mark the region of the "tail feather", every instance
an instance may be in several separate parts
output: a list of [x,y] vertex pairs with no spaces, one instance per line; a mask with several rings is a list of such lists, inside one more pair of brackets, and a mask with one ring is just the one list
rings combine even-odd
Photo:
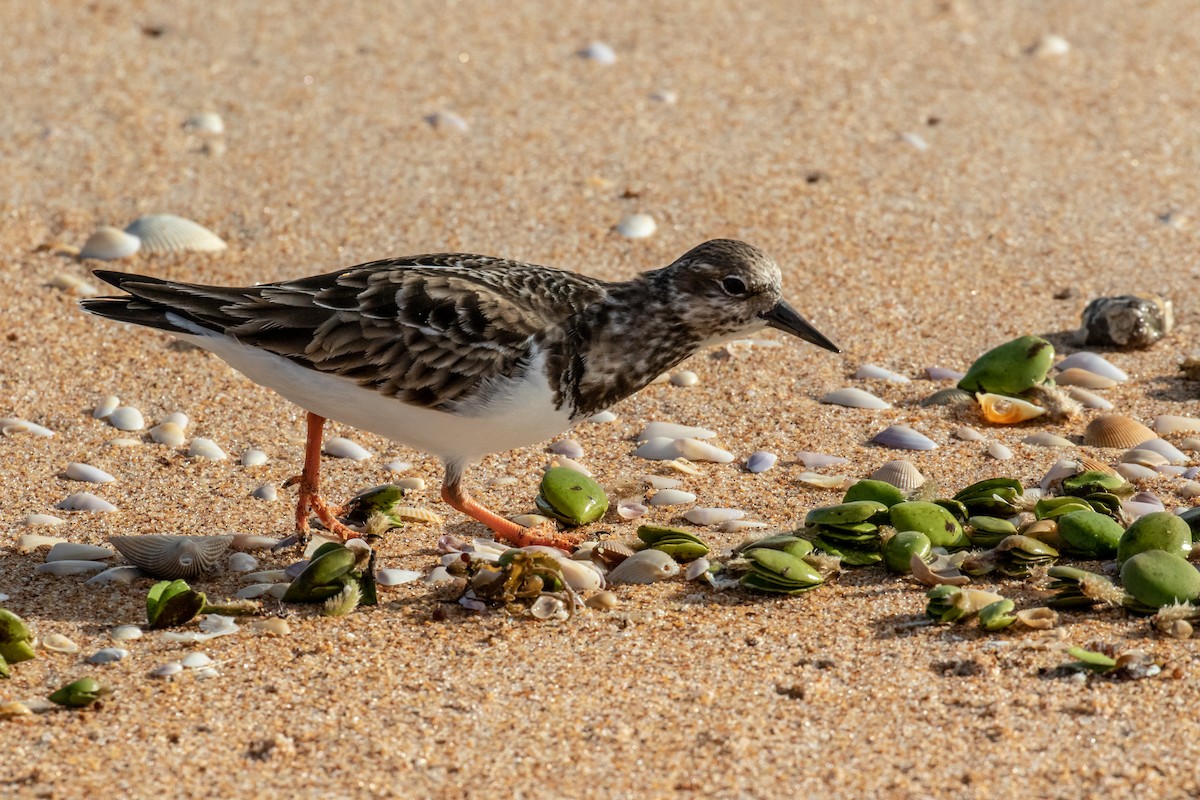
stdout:
[[[223,332],[228,324],[237,322],[221,312],[221,305],[245,300],[245,292],[239,290],[179,283],[157,278],[109,270],[95,270],[92,274],[111,285],[129,292],[129,296],[90,298],[79,301],[83,310],[95,315],[179,334],[195,334],[198,330],[180,323],[189,322],[215,332]],[[204,302],[188,302],[202,299]]]

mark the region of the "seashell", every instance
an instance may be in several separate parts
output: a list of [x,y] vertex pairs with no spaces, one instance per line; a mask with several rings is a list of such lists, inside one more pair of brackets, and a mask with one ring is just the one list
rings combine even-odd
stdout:
[[1180,442],[1180,449],[1184,450],[1188,450],[1193,452],[1200,451],[1200,437],[1189,437]]
[[441,110],[425,116],[425,121],[434,129],[459,133],[466,133],[469,129],[469,124],[463,117],[456,113],[446,110]]
[[378,585],[387,587],[398,586],[418,580],[423,573],[417,571],[391,568],[378,570],[376,574],[376,581]]
[[976,399],[979,403],[984,417],[987,421],[997,424],[1016,424],[1043,415],[1047,409],[1017,398],[991,393],[976,393]]
[[1156,437],[1154,432],[1141,423],[1127,416],[1115,415],[1103,415],[1092,420],[1085,429],[1082,440],[1085,445],[1109,448],[1132,448]]
[[64,473],[65,477],[71,480],[100,484],[114,482],[116,479],[110,474],[100,469],[93,466],[78,462],[70,462]]
[[183,124],[183,128],[188,131],[206,134],[219,135],[224,133],[225,127],[222,117],[215,112],[203,112],[190,116]]
[[136,579],[147,576],[138,567],[126,565],[107,568],[88,579],[86,583],[92,585],[104,585],[112,583],[127,584]]
[[142,243],[139,237],[111,226],[99,226],[89,237],[79,252],[80,259],[114,260],[124,258],[134,254],[140,249]]
[[766,451],[758,451],[753,453],[747,458],[746,465],[747,471],[757,474],[765,472],[774,467],[779,458],[773,453]]
[[444,566],[438,566],[433,569],[426,578],[425,581],[427,584],[434,585],[453,582],[457,580],[454,576],[450,574]]
[[6,417],[8,418],[0,418],[0,435],[6,436],[14,436],[20,434],[28,434],[44,438],[54,437],[54,432],[42,426],[20,418]]
[[708,571],[711,565],[708,559],[704,557],[701,557],[688,564],[684,574],[685,580],[692,581],[697,580]]
[[88,492],[78,492],[67,496],[54,507],[60,510],[94,512],[110,512],[116,510],[116,506]]
[[656,489],[671,489],[680,487],[684,483],[680,480],[664,476],[652,475],[646,475],[642,477],[650,486]]
[[128,437],[119,437],[106,442],[107,446],[116,447],[135,447],[141,444],[141,440]]
[[891,404],[864,390],[851,387],[834,390],[820,398],[820,402],[846,407],[866,409],[885,409],[892,408]]
[[585,605],[589,608],[595,610],[610,610],[616,607],[619,601],[615,593],[606,590],[598,593],[590,597],[585,601]]
[[919,404],[923,407],[939,406],[954,407],[974,404],[975,399],[972,394],[956,387],[947,387],[939,390],[921,400]]
[[271,537],[249,534],[233,534],[233,540],[230,545],[231,549],[243,551],[256,551],[272,549],[280,543],[278,539]]
[[1022,439],[1022,442],[1030,445],[1044,447],[1075,447],[1074,443],[1068,439],[1045,431],[1038,431]]
[[93,410],[92,415],[94,419],[102,419],[106,418],[120,405],[119,400],[115,395],[109,395],[102,398],[98,403]]
[[131,406],[122,406],[113,410],[106,418],[108,423],[119,430],[130,432],[142,430],[145,426],[145,420],[139,409]]
[[551,595],[543,594],[530,605],[529,612],[531,616],[539,620],[558,619],[565,619],[567,615],[566,607],[562,600]]
[[894,449],[909,450],[929,450],[936,449],[938,445],[927,437],[908,426],[898,424],[889,426],[874,436],[870,441],[878,445]]
[[114,663],[128,657],[130,651],[123,648],[111,647],[99,650],[86,659],[87,663],[94,664],[105,664]]
[[636,440],[640,442],[647,442],[657,438],[678,439],[684,438],[699,439],[715,438],[716,432],[705,428],[681,425],[673,423],[655,421],[646,425]]
[[323,452],[330,457],[348,459],[356,461],[361,461],[371,458],[372,453],[353,441],[343,437],[333,437],[326,441],[323,448]]
[[65,543],[66,540],[57,537],[53,537],[34,534],[22,534],[18,539],[18,552],[24,554],[29,553],[41,547],[46,547],[51,548],[55,545],[61,543]]
[[256,599],[269,594],[278,587],[284,587],[284,593],[288,585],[285,583],[270,583],[256,582],[240,588],[235,593],[235,597],[242,599]]
[[255,557],[245,552],[234,552],[230,556],[227,562],[228,571],[248,573],[258,569],[259,563]]
[[691,476],[698,476],[704,474],[702,470],[686,459],[682,458],[678,458],[664,462],[664,466],[668,467],[678,472]]
[[1049,607],[1036,607],[1016,611],[1015,615],[1018,621],[1028,628],[1040,630],[1048,630],[1053,628],[1058,624],[1059,614]]
[[165,422],[150,429],[149,434],[154,442],[171,447],[176,447],[182,445],[186,438],[184,431],[177,423]]
[[98,295],[98,290],[91,284],[81,277],[68,273],[56,273],[47,281],[47,285],[53,288],[87,297]]
[[746,530],[761,529],[769,527],[767,523],[759,521],[741,519],[739,520],[731,520],[721,525],[718,529],[722,532],[740,532]]
[[267,501],[273,501],[277,499],[278,495],[277,489],[273,483],[263,483],[257,487],[251,492],[251,496],[257,499]]
[[177,425],[181,429],[186,429],[190,421],[186,413],[179,411],[173,411],[161,420],[161,423],[168,423]]
[[170,214],[159,214],[140,217],[126,227],[125,232],[141,239],[141,250],[146,253],[193,252],[217,252],[225,250],[227,246],[225,242],[213,232],[193,221]]
[[1188,499],[1193,499],[1200,496],[1200,482],[1193,480],[1188,480],[1179,490],[1181,496]]
[[744,518],[745,514],[744,510],[727,508],[703,507],[694,507],[683,515],[686,520],[694,524],[704,526],[712,526],[719,525],[731,520]]
[[1119,460],[1122,463],[1127,463],[1138,464],[1152,468],[1170,463],[1167,457],[1153,450],[1148,449],[1134,448],[1123,453]]
[[193,458],[198,458],[216,461],[225,460],[227,455],[213,440],[202,437],[194,437],[189,446],[187,453],[188,457]]
[[719,463],[728,463],[734,460],[733,454],[714,445],[692,438],[675,439],[675,446],[680,456],[692,461]]
[[123,641],[141,638],[143,633],[139,626],[126,624],[114,627],[110,632],[110,637],[116,641]]
[[[268,457],[266,453],[260,449],[254,448],[248,448],[241,453],[240,460],[241,465],[245,467],[254,467],[264,465],[268,462]],[[398,470],[389,470],[390,471],[400,471]]]
[[966,426],[961,426],[952,432],[952,436],[963,441],[981,441],[985,438],[983,434],[973,428]]
[[599,569],[589,562],[574,560],[564,557],[558,557],[557,559],[562,571],[563,578],[572,589],[592,591],[604,588],[605,580]]
[[1077,386],[1069,388],[1068,396],[1083,405],[1084,407],[1101,410],[1113,410],[1113,404],[1105,398],[1086,389]]
[[992,442],[987,446],[986,451],[988,455],[998,460],[1008,460],[1013,458],[1013,453],[1011,449],[999,442]]
[[617,505],[617,512],[620,517],[625,520],[633,520],[645,515],[649,510],[648,506],[640,502],[629,500],[620,500]]
[[1028,50],[1030,55],[1045,58],[1062,57],[1070,52],[1070,43],[1060,35],[1048,34],[1043,36],[1033,45]]
[[444,521],[438,514],[428,509],[409,506],[402,506],[398,505],[392,507],[390,514],[403,520],[426,523],[436,525],[441,525]]
[[797,452],[797,459],[801,461],[806,468],[814,470],[822,469],[831,466],[849,463],[849,459],[839,456],[805,451]]
[[1108,378],[1118,383],[1128,381],[1128,375],[1123,371],[1096,353],[1088,351],[1078,351],[1065,358],[1057,365],[1057,369],[1065,371],[1074,368],[1082,369],[1088,372]]
[[680,568],[670,556],[660,550],[648,549],[636,553],[623,561],[609,572],[608,577],[609,583],[647,584],[677,575]]
[[490,486],[510,486],[515,485],[520,482],[515,476],[499,476],[490,481]]
[[642,213],[636,213],[624,217],[616,226],[616,230],[621,236],[631,239],[639,239],[651,237],[657,231],[657,223],[650,215]]
[[232,616],[226,616],[218,614],[208,613],[198,624],[200,629],[211,636],[221,636],[236,633],[239,628]]
[[592,424],[603,424],[613,422],[617,420],[617,415],[607,409],[596,413],[587,418],[585,421]]
[[685,491],[674,489],[664,489],[657,492],[649,499],[648,504],[651,506],[668,506],[692,503],[697,499],[696,495]]
[[168,678],[183,672],[183,665],[178,661],[172,661],[159,665],[150,672],[150,677]]
[[213,660],[207,654],[200,652],[193,652],[185,656],[181,661],[182,665],[186,668],[191,669],[199,669],[213,665]]
[[1143,442],[1138,445],[1138,449],[1149,450],[1164,456],[1169,464],[1186,464],[1189,459],[1183,452],[1170,443],[1160,438],[1154,438]]
[[523,514],[512,517],[512,521],[524,527],[530,528],[551,522],[552,518],[537,514]]
[[1166,475],[1183,477],[1189,472],[1189,468],[1179,465],[1163,464],[1155,467],[1156,470],[1162,474]]
[[820,488],[827,489],[833,489],[844,488],[849,485],[849,480],[846,476],[826,475],[809,471],[805,471],[795,476],[797,481]]
[[145,535],[126,535],[109,537],[112,544],[132,563],[154,577],[162,579],[191,578],[215,570],[234,538],[232,535],[216,536],[184,536],[161,534]]
[[1087,389],[1101,389],[1110,388],[1117,385],[1117,380],[1076,367],[1072,367],[1061,372],[1055,378],[1055,382],[1059,385],[1064,386],[1081,387]]
[[1152,479],[1158,477],[1159,473],[1152,468],[1143,466],[1139,464],[1124,463],[1120,463],[1115,468],[1118,475],[1130,481],[1134,481],[1140,479]]
[[1188,433],[1200,431],[1200,418],[1174,415],[1159,415],[1154,420],[1151,426],[1155,432],[1159,434]]
[[1116,474],[1114,468],[1103,462],[1091,458],[1087,456],[1081,456],[1075,459],[1079,467],[1079,471],[1093,470],[1105,472],[1109,474]]
[[898,459],[886,463],[871,473],[870,478],[888,483],[905,492],[910,492],[922,486],[926,480],[915,465],[906,460]]
[[908,383],[911,381],[907,377],[883,368],[870,364],[866,364],[859,367],[855,373],[853,378],[870,380],[871,379],[882,380],[899,383]]
[[73,641],[64,635],[57,633],[51,633],[41,638],[41,646],[45,649],[55,652],[66,653],[70,654],[79,652],[79,646]]
[[587,467],[575,460],[566,456],[557,456],[547,464],[546,469],[557,467],[563,467],[574,471],[589,477],[593,477],[593,473]]
[[616,54],[612,47],[606,43],[599,41],[593,41],[577,54],[582,58],[593,61],[601,65],[613,65],[616,61]]
[[104,570],[107,565],[100,561],[86,560],[59,560],[40,564],[35,567],[36,572],[61,576],[66,576],[84,574]]
[[930,380],[938,381],[947,380],[956,382],[965,376],[965,372],[937,366],[928,366],[925,371],[927,376]]
[[52,546],[45,559],[46,562],[72,560],[96,561],[106,559],[115,555],[114,551],[106,547],[70,542],[58,542]]
[[1131,520],[1150,514],[1164,511],[1165,507],[1161,500],[1155,495],[1149,492],[1138,492],[1137,494],[1122,502],[1122,508]]
[[280,569],[270,569],[246,574],[241,576],[242,581],[248,583],[287,583],[290,579],[286,570]]
[[677,387],[684,388],[695,386],[699,383],[699,376],[694,372],[687,370],[681,370],[671,375],[670,380],[671,384]]
[[552,452],[566,457],[572,459],[578,459],[583,457],[585,452],[583,447],[574,439],[568,438],[556,441],[550,444],[548,449]]
[[56,526],[66,524],[66,520],[47,514],[36,514],[28,514],[22,521],[22,524],[28,526]]
[[272,617],[265,619],[259,619],[251,621],[247,626],[248,629],[256,633],[261,634],[279,636],[289,635],[291,631],[290,625],[286,620],[279,617]]

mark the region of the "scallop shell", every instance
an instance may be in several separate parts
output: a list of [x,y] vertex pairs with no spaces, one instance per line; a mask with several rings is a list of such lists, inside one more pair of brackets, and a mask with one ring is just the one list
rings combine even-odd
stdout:
[[1078,351],[1065,358],[1057,365],[1057,369],[1065,371],[1074,368],[1082,369],[1094,374],[1106,377],[1118,383],[1128,381],[1128,375],[1123,371],[1096,353],[1088,351]]
[[115,555],[114,551],[107,547],[71,542],[58,542],[52,546],[45,558],[46,562],[73,560],[97,561],[109,558]]
[[1168,463],[1176,465],[1186,464],[1189,459],[1184,453],[1169,442],[1159,438],[1153,438],[1138,444],[1138,448],[1152,451],[1165,457]]
[[617,540],[606,540],[595,544],[591,549],[589,555],[594,560],[610,570],[637,552],[627,545]]
[[45,427],[20,418],[5,417],[0,419],[0,434],[7,437],[25,433],[44,438],[49,438],[55,435],[53,431]]
[[1120,456],[1120,463],[1128,463],[1137,464],[1153,468],[1170,463],[1168,459],[1161,454],[1149,449],[1134,448],[1127,451]]
[[125,228],[125,233],[138,237],[141,241],[141,249],[147,253],[190,252],[217,252],[225,250],[227,246],[225,242],[213,232],[193,221],[171,214],[159,214],[140,217]]
[[1022,443],[1043,447],[1075,447],[1074,443],[1068,439],[1045,431],[1038,431],[1022,439]]
[[109,540],[128,560],[151,576],[164,579],[191,578],[211,571],[219,566],[234,537],[230,535],[218,536],[185,536],[161,534],[114,536]]
[[83,482],[103,484],[112,482],[116,480],[112,475],[94,466],[78,462],[70,462],[67,467],[64,474],[67,479]]
[[355,461],[361,461],[371,458],[372,453],[353,441],[343,437],[333,437],[326,441],[323,448],[323,452],[330,457],[347,459]]
[[1014,424],[1026,421],[1042,415],[1046,413],[1046,409],[1020,399],[992,393],[976,393],[976,399],[980,405],[984,417],[987,421],[997,424]]
[[852,387],[846,387],[831,392],[821,397],[819,402],[847,407],[866,409],[889,409],[892,405],[871,393],[864,390]]
[[110,512],[116,510],[116,506],[88,492],[80,492],[69,495],[54,507],[61,510],[92,512]]
[[621,236],[631,239],[639,239],[651,237],[657,231],[657,224],[652,216],[642,213],[636,213],[624,217],[616,226],[616,230]]
[[254,448],[248,448],[241,453],[240,462],[242,466],[249,467],[261,466],[267,463],[268,457],[266,453],[260,449]]
[[109,424],[121,431],[141,431],[145,426],[144,417],[138,408],[130,406],[122,406],[113,410],[106,418]]
[[876,379],[899,383],[909,383],[910,379],[904,376],[886,369],[870,364],[866,364],[859,367],[855,373],[853,378],[860,379]]
[[1151,427],[1159,434],[1188,433],[1200,431],[1200,418],[1174,415],[1159,415],[1154,420]]
[[1076,367],[1072,367],[1061,372],[1055,377],[1055,381],[1058,385],[1065,386],[1082,387],[1086,389],[1104,389],[1116,386],[1119,382],[1109,377]]
[[752,473],[762,473],[767,471],[774,467],[779,458],[773,453],[766,451],[757,451],[748,457],[746,463],[746,470]]
[[1105,398],[1088,390],[1081,387],[1075,386],[1068,389],[1068,396],[1081,404],[1085,407],[1095,409],[1107,411],[1114,408],[1113,404]]
[[636,553],[623,561],[608,573],[608,583],[647,584],[675,576],[679,573],[679,566],[670,556],[660,550],[648,549]]
[[142,245],[139,237],[110,226],[100,226],[91,235],[80,250],[79,255],[80,259],[115,260],[127,257],[137,252]]
[[870,441],[878,445],[894,449],[909,450],[929,450],[936,449],[938,445],[926,436],[905,425],[891,425],[874,436]]
[[202,437],[194,437],[191,442],[187,454],[191,458],[199,458],[217,461],[226,459],[227,455],[213,440]]
[[1008,460],[1013,458],[1013,453],[1011,449],[999,442],[992,442],[987,446],[986,451],[988,455],[998,460]]
[[398,517],[404,520],[427,523],[437,525],[441,525],[444,521],[438,514],[428,509],[406,506],[394,506],[391,510],[391,515]]
[[695,502],[697,498],[695,494],[681,490],[675,489],[664,489],[657,492],[649,499],[648,504],[651,506],[670,506],[691,503]]
[[571,459],[578,459],[583,457],[585,452],[583,447],[574,439],[568,438],[556,441],[550,444],[548,449],[553,453],[564,456]]
[[1104,415],[1096,418],[1089,423],[1083,434],[1083,444],[1091,446],[1110,448],[1132,448],[1156,437],[1154,431],[1136,420],[1123,415]]
[[119,398],[113,395],[109,395],[102,398],[93,409],[92,415],[94,419],[103,419],[108,417],[120,404]]
[[906,492],[915,490],[924,484],[926,480],[915,465],[906,460],[898,459],[886,463],[871,473],[870,478],[888,483]]
[[716,437],[716,432],[705,428],[689,426],[666,422],[654,421],[646,425],[636,439],[640,442],[649,441],[657,438],[678,439],[684,438],[701,439],[707,439]]
[[966,426],[961,426],[951,433],[953,436],[963,441],[981,441],[985,438],[983,434],[973,428]]
[[731,520],[744,518],[745,514],[744,510],[728,508],[702,507],[694,507],[683,515],[686,520],[694,524],[704,526],[712,526],[719,525]]

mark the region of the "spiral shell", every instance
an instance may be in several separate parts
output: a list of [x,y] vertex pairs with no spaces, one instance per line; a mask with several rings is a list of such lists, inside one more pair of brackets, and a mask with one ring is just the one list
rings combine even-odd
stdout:
[[1045,413],[1047,409],[1017,398],[991,393],[976,393],[976,399],[980,405],[984,417],[990,422],[998,424],[1016,424],[1039,416]]
[[117,536],[110,537],[111,543],[132,563],[151,576],[164,579],[191,578],[212,571],[219,566],[234,537],[230,535],[220,536],[187,536],[160,534]]

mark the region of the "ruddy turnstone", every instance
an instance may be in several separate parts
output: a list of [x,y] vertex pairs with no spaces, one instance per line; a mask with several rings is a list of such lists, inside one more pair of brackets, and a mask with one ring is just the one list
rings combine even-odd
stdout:
[[88,313],[163,330],[215,353],[244,375],[307,410],[307,443],[303,472],[289,482],[300,484],[295,519],[297,533],[307,534],[310,511],[330,530],[344,537],[358,535],[335,518],[338,511],[318,494],[323,422],[333,419],[440,457],[446,471],[441,494],[446,503],[490,527],[500,539],[515,545],[575,543],[552,530],[523,528],[480,505],[463,488],[464,469],[484,455],[542,442],[646,386],[660,374],[707,346],[771,326],[838,353],[838,349],[781,298],[781,274],[774,261],[755,247],[736,240],[712,240],[694,248],[669,265],[622,282],[609,282],[562,270],[480,255],[434,254],[381,260],[312,277],[238,288],[189,284],[106,270],[94,274],[130,294],[80,301]]

